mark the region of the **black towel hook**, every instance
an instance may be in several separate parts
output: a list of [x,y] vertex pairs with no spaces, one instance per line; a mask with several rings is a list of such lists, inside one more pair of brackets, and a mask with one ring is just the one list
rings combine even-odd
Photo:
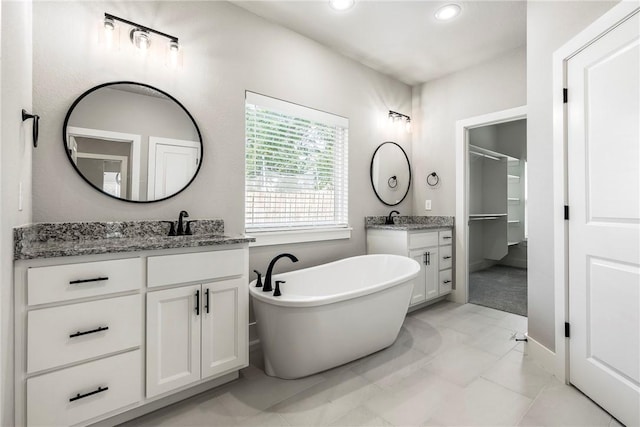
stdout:
[[37,147],[39,130],[39,121],[40,117],[37,115],[32,114],[28,113],[25,109],[22,109],[22,120],[23,122],[29,119],[34,119],[33,128],[33,143],[35,149]]

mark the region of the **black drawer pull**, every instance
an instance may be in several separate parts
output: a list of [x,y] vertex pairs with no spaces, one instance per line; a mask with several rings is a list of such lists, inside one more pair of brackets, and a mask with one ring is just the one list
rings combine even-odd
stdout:
[[446,284],[451,283],[451,280],[444,280],[443,283]]
[[81,394],[79,393],[74,397],[70,398],[69,401],[71,402],[100,393],[108,390],[110,388],[106,387],[98,387],[98,389],[91,392],[85,394]]
[[103,327],[99,327],[95,329],[87,331],[81,332],[79,331],[73,334],[69,335],[69,338],[73,338],[81,336],[99,332],[108,330],[109,329],[108,325]]
[[209,288],[206,288],[205,293],[206,300],[205,301],[205,309],[207,314],[210,313],[210,306],[209,308],[210,300],[210,292]]
[[99,277],[91,279],[74,280],[69,282],[70,285],[86,283],[93,282],[105,281],[109,279],[108,277]]
[[443,256],[443,259],[447,260],[445,259],[450,259],[453,257],[451,256]]
[[452,239],[452,236],[443,236],[442,239]]
[[197,290],[195,294],[195,309],[196,315],[200,315],[200,290]]

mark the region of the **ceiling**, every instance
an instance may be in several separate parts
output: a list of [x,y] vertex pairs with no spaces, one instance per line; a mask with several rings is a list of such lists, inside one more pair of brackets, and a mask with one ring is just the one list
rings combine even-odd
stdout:
[[[314,40],[359,62],[411,85],[421,83],[483,62],[526,44],[526,1],[443,1],[420,0],[410,1],[388,0],[356,0],[356,5],[347,11],[337,12],[330,8],[327,0],[295,1],[269,0],[255,1],[231,0],[238,6]],[[437,8],[452,2],[462,5],[462,13],[451,22],[440,22],[433,17]]]

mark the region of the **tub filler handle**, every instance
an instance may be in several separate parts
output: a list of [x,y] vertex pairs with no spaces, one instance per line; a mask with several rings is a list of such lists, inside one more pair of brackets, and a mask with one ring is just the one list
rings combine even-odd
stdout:
[[275,289],[273,295],[274,297],[281,296],[280,285],[282,283],[286,283],[286,281],[280,280],[276,280],[275,283]]
[[257,281],[255,287],[262,287],[263,285],[262,280],[262,276],[260,272],[256,270],[252,270],[257,274]]

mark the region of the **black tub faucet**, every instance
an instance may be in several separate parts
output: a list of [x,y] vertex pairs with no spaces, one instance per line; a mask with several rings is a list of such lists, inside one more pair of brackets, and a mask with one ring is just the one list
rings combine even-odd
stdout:
[[179,218],[177,228],[176,235],[181,236],[185,234],[185,231],[183,225],[183,218],[187,217],[188,219],[189,215],[188,212],[184,210],[181,210],[179,214]]
[[263,290],[265,292],[269,292],[273,290],[272,285],[272,272],[275,265],[277,261],[281,258],[285,257],[289,258],[293,262],[298,262],[298,259],[294,255],[286,253],[278,255],[272,259],[268,267],[264,283]]
[[385,221],[385,225],[392,225],[394,224],[393,215],[394,213],[398,215],[400,214],[398,211],[394,210],[392,210],[388,216]]

